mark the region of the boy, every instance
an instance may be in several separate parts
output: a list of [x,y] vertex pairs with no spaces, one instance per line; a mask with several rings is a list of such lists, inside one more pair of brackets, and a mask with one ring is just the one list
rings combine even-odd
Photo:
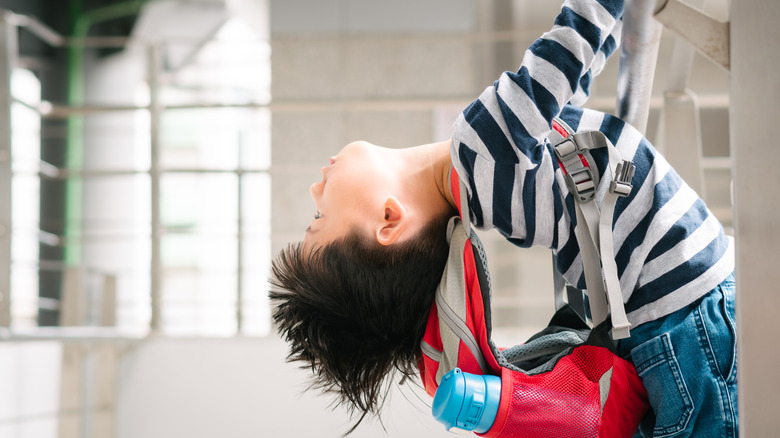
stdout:
[[[322,169],[323,180],[311,186],[316,212],[302,243],[282,251],[273,264],[274,321],[291,346],[290,360],[301,360],[313,369],[316,386],[339,397],[339,402],[360,413],[359,423],[367,413],[379,412],[385,388],[396,370],[405,376],[416,375],[425,322],[447,257],[445,231],[448,218],[457,213],[449,185],[450,172],[454,170],[467,191],[471,222],[481,229],[495,228],[517,246],[545,245],[556,252],[558,269],[570,284],[585,289],[582,263],[575,233],[576,221],[574,202],[548,139],[556,116],[577,131],[601,131],[636,168],[631,195],[618,200],[613,221],[615,256],[623,299],[632,328],[631,337],[618,342],[618,353],[633,362],[649,394],[652,410],[640,428],[644,436],[737,436],[736,374],[736,337],[734,319],[733,245],[709,210],[638,131],[613,116],[575,106],[587,98],[589,83],[616,48],[621,29],[622,0],[566,0],[552,30],[531,45],[517,73],[505,73],[461,114],[450,141],[397,150],[387,149],[364,142],[350,143]],[[592,155],[601,177],[596,198],[599,204],[608,184],[607,153],[596,149]]]

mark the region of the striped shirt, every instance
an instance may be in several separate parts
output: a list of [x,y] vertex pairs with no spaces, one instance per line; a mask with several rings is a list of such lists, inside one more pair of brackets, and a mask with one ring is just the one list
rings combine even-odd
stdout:
[[[584,289],[585,279],[575,232],[576,223],[575,202],[569,193],[549,140],[553,118],[560,117],[577,132],[600,130],[616,146],[624,159],[632,160],[636,166],[631,195],[618,200],[613,221],[615,254],[621,288],[628,318],[634,326],[665,316],[695,301],[727,278],[734,270],[733,243],[704,203],[667,162],[636,129],[611,115],[579,107],[587,98],[591,81],[618,46],[622,20],[622,0],[574,0],[565,3],[552,29],[530,46],[518,71],[505,73],[464,110],[455,125],[451,153],[454,166],[468,192],[472,223],[480,229],[496,229],[517,246],[545,245],[557,254],[557,267],[569,283]],[[606,150],[591,150],[601,177],[595,200],[600,205],[612,175],[603,176],[608,163]]]

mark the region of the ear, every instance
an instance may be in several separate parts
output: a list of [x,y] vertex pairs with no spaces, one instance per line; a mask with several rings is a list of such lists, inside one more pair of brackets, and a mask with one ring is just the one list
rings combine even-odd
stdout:
[[396,197],[389,197],[384,204],[384,216],[376,232],[376,238],[379,243],[386,246],[394,243],[402,236],[408,221],[408,215],[405,207]]

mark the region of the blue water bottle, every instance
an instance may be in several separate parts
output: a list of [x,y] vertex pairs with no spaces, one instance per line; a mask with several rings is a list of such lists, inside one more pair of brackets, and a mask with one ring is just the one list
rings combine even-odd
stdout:
[[493,424],[498,411],[501,389],[501,381],[499,377],[490,375],[478,375],[462,372],[459,368],[455,368],[444,376],[434,396],[432,410],[434,418],[445,425],[446,429],[449,430],[454,427],[477,433],[486,433]]

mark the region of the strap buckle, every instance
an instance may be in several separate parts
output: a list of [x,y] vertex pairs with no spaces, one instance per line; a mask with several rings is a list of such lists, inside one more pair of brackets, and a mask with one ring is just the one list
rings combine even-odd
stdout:
[[626,197],[631,193],[632,189],[631,181],[634,175],[636,167],[630,160],[624,160],[617,165],[614,177],[610,184],[609,191],[622,197]]
[[590,153],[588,148],[582,147],[572,138],[567,138],[554,147],[555,152],[564,174],[567,187],[574,198],[578,203],[587,203],[595,198],[595,193],[599,180],[594,161]]

